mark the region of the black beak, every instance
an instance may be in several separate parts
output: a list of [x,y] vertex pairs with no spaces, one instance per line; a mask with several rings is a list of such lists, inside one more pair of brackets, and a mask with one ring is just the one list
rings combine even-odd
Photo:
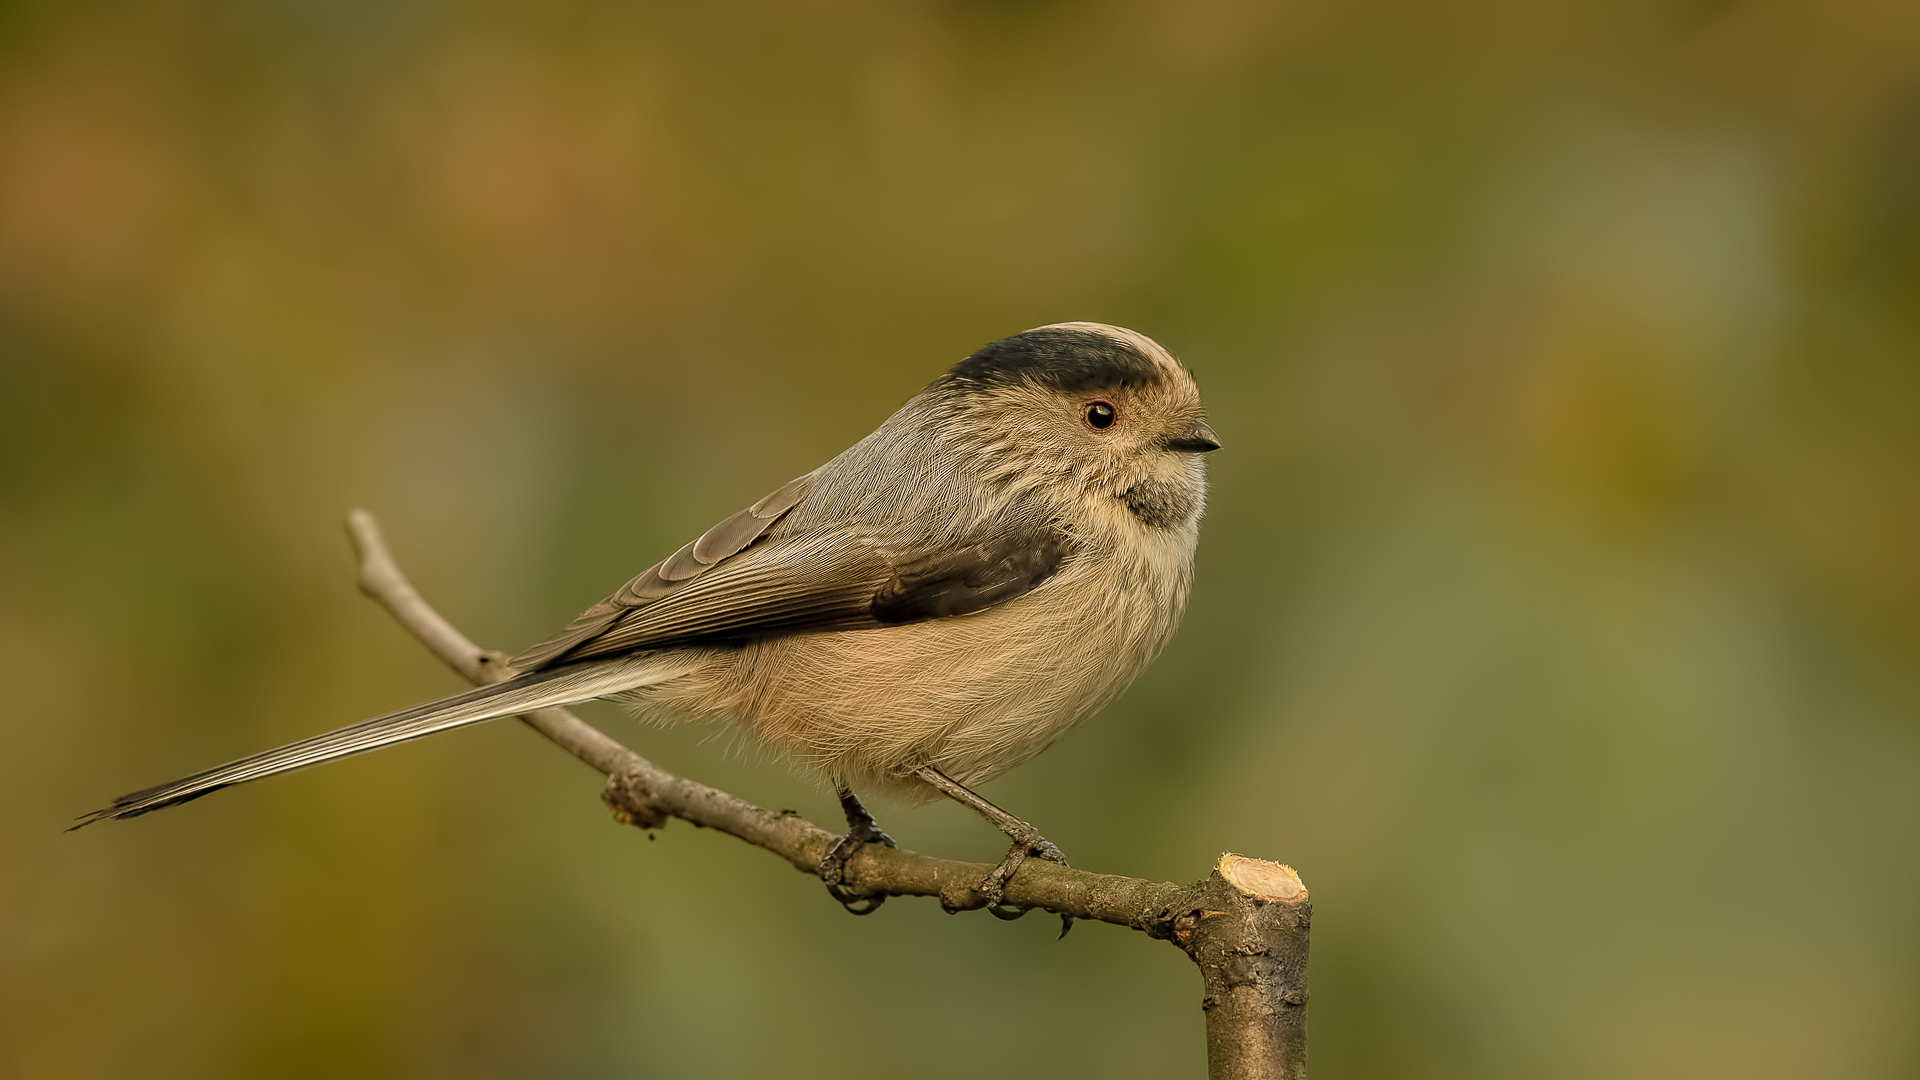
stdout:
[[1195,453],[1206,453],[1221,448],[1215,432],[1202,420],[1183,436],[1170,438],[1164,443],[1169,451]]

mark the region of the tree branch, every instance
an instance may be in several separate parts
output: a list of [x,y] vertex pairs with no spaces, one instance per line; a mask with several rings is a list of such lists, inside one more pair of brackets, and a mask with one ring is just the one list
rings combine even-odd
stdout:
[[[1306,974],[1311,908],[1308,891],[1294,872],[1281,864],[1224,854],[1208,879],[1184,886],[1075,869],[1029,859],[1006,885],[1003,906],[1048,911],[1135,929],[1176,944],[1200,967],[1205,991],[1210,1076],[1218,1080],[1305,1080]],[[648,830],[662,827],[671,817],[726,833],[776,854],[810,876],[838,838],[795,814],[770,812],[727,793],[665,771],[561,707],[525,713],[521,721],[607,777],[603,797],[619,820]],[[355,509],[347,516],[347,529],[359,558],[359,589],[384,607],[434,654],[476,685],[510,677],[505,654],[480,648],[447,622],[415,590],[392,557],[372,515]],[[937,858],[869,843],[848,860],[842,885],[867,896],[934,896],[950,912],[986,906],[974,888],[992,869],[986,864]]]

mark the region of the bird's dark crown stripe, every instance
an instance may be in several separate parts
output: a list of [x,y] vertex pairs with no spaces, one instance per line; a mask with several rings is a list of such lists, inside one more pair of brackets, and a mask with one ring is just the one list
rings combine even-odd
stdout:
[[1138,387],[1159,381],[1163,377],[1159,366],[1129,343],[1092,330],[1049,328],[1030,331],[989,344],[950,369],[942,381],[970,385],[989,385],[1027,382],[1064,393],[1076,393],[1110,387]]

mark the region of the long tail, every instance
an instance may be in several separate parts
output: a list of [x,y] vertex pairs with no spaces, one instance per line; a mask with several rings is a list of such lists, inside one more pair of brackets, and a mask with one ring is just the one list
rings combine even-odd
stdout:
[[174,781],[116,798],[109,806],[83,816],[68,831],[102,820],[128,818],[195,799],[225,787],[338,759],[453,728],[546,707],[574,704],[657,682],[679,673],[679,668],[660,654],[643,654],[534,672],[365,721],[244,758]]

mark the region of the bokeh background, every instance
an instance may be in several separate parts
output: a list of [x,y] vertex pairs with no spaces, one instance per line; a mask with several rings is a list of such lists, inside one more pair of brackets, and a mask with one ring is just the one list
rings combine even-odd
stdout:
[[[1312,1059],[1321,1078],[1920,1077],[1920,7],[1904,0],[1082,2],[17,2],[0,9],[0,961],[0,1077],[1202,1076],[1198,977],[1173,949],[1109,927],[1000,922],[904,900],[857,921],[777,859],[683,825],[648,839],[607,821],[592,774],[511,722],[466,731],[69,836],[61,828],[111,795],[457,688],[459,684],[353,589],[341,514],[373,509],[424,592],[479,641],[520,649],[714,521],[843,448],[980,343],[1056,319],[1112,320],[1161,338],[1196,369],[1222,439],[1190,614],[1168,653],[1119,704],[986,793],[1037,822],[1084,867],[1184,882],[1226,848],[1293,863],[1315,893]],[[642,730],[610,707],[588,715],[670,768],[830,823],[831,798],[709,729]],[[908,847],[987,859],[996,835],[956,807],[886,810]]]

